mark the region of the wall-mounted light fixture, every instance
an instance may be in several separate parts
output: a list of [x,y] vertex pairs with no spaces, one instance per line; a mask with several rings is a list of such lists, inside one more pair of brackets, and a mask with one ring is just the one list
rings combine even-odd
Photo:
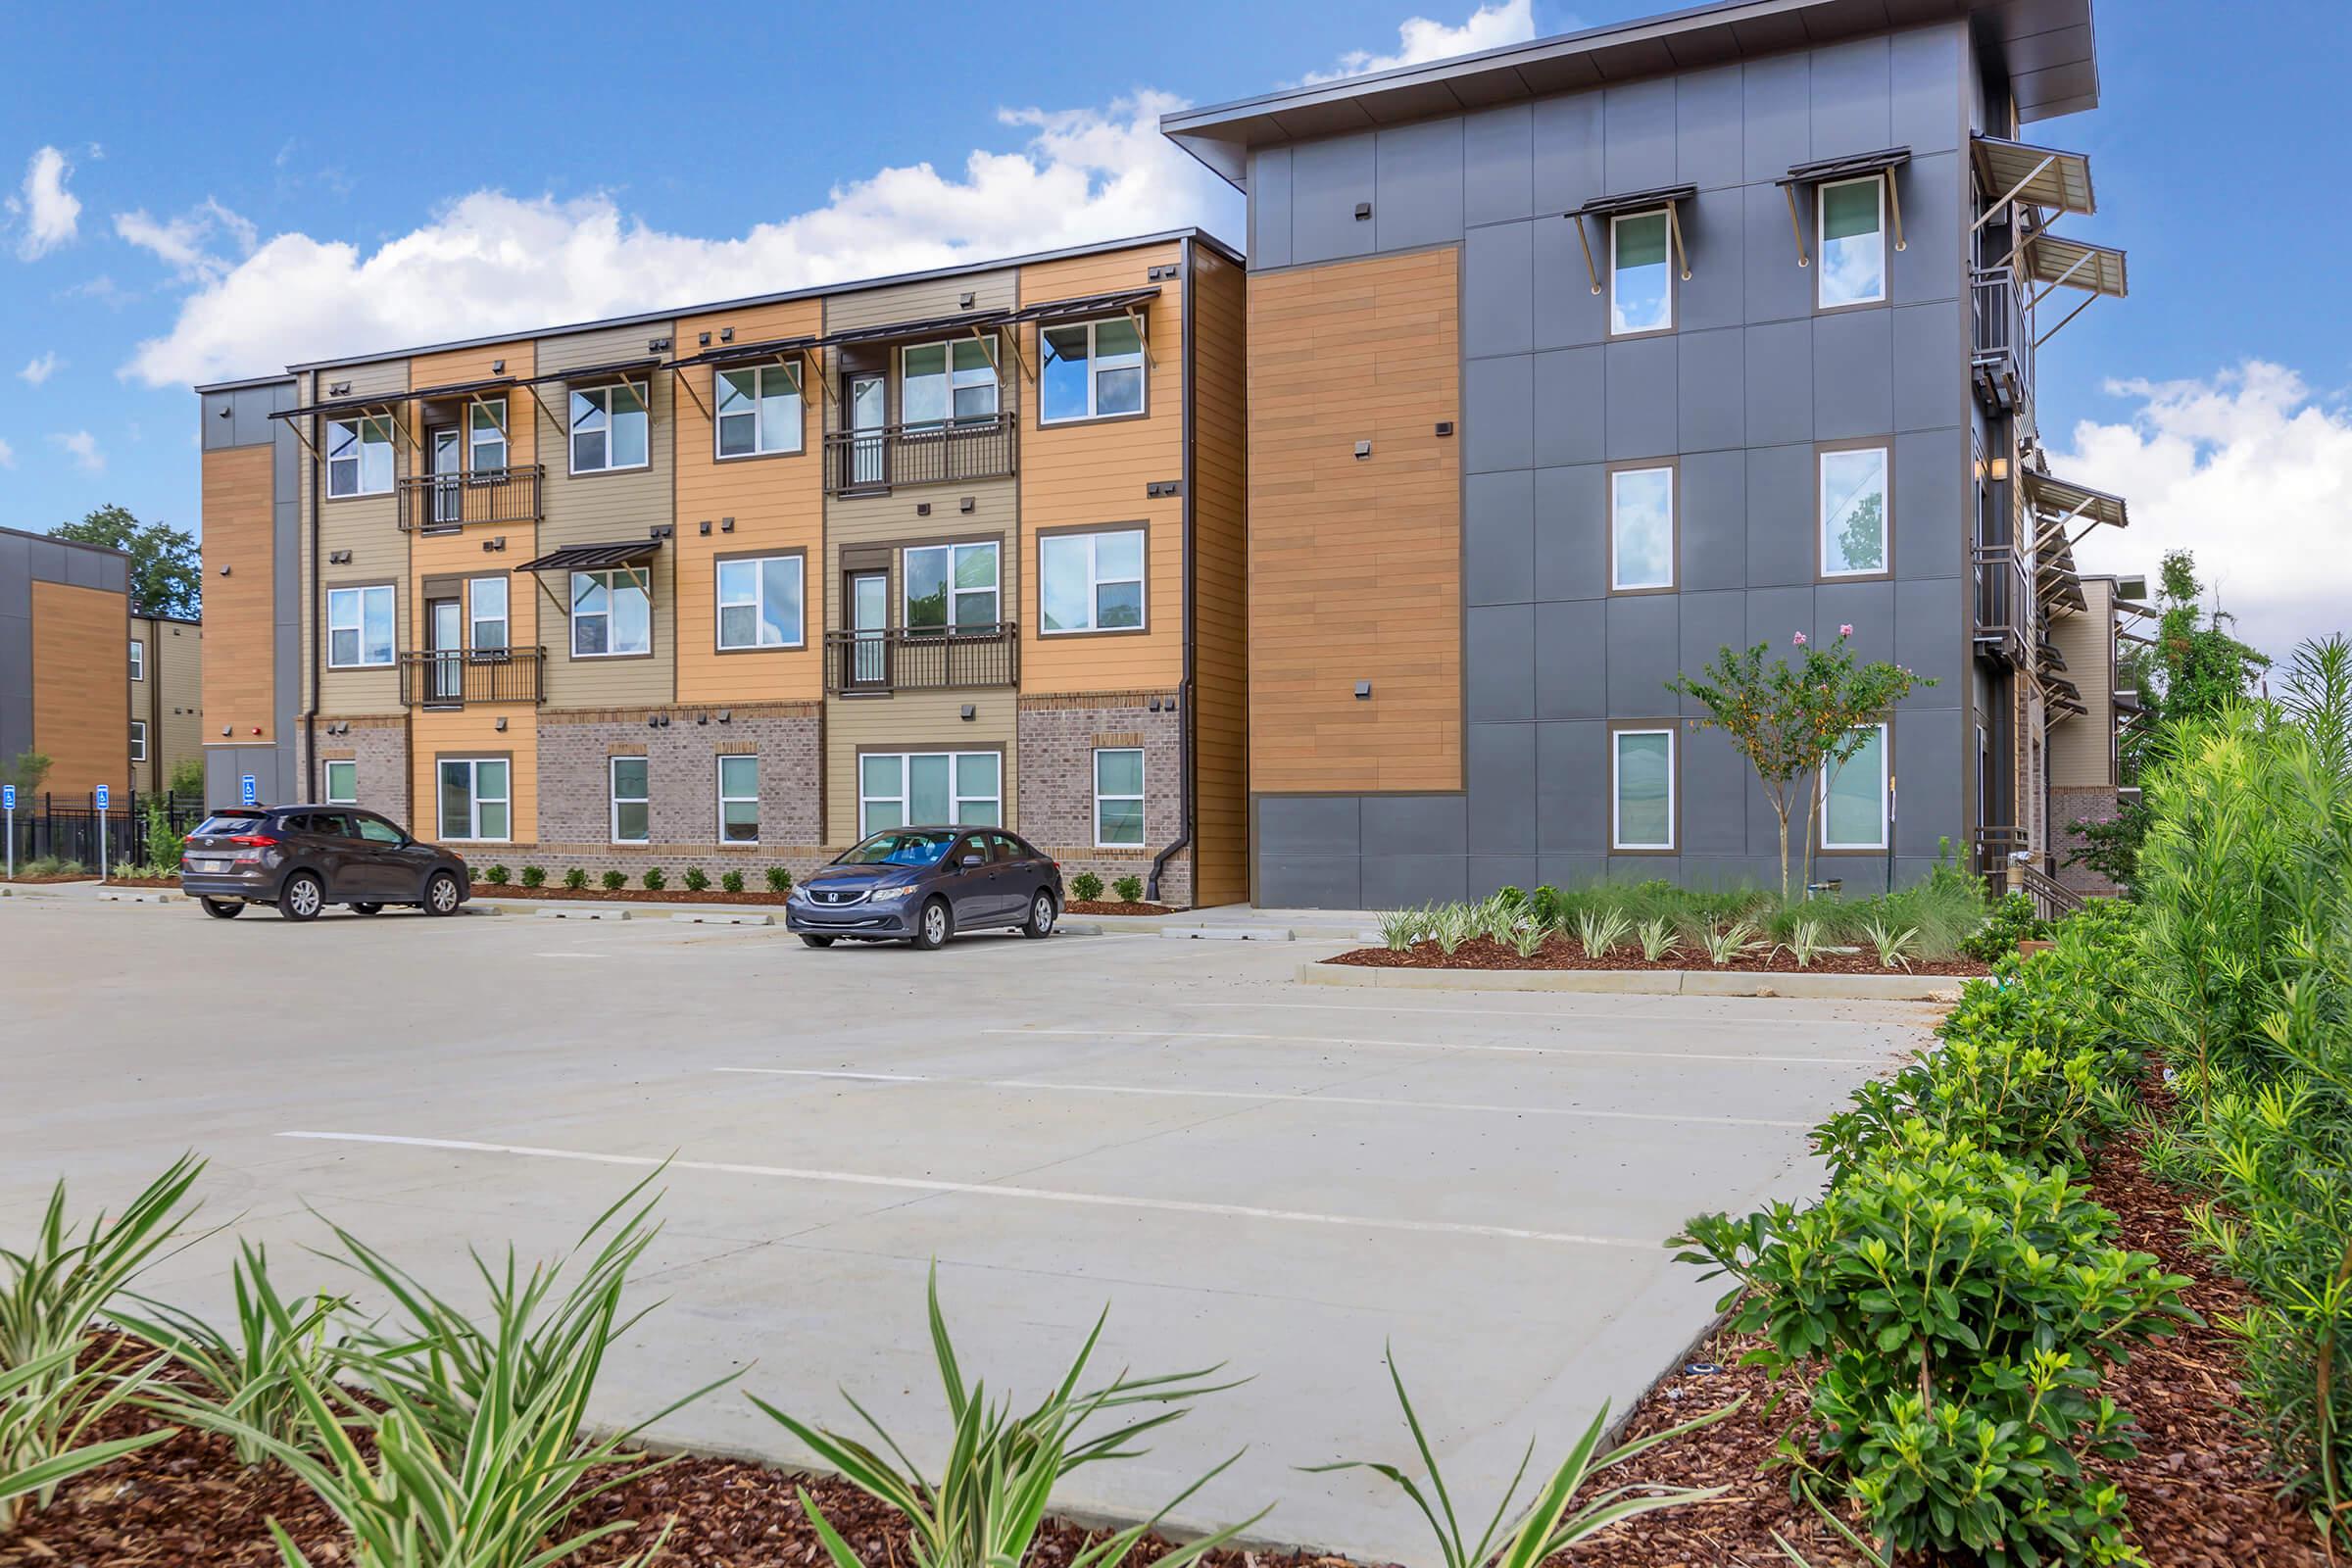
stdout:
[[926,517],[931,514],[931,503],[926,502],[916,504],[916,516]]
[[970,309],[974,307],[976,296],[973,291],[963,291],[959,297],[959,309]]
[[723,724],[731,722],[731,710],[723,710],[718,711],[717,716],[717,721]]
[[976,706],[972,704],[963,704],[960,709],[960,718],[964,721],[974,721],[976,717]]
[[218,412],[217,416],[224,419],[232,417],[233,410],[230,404],[223,402]]
[[225,564],[220,567],[220,576],[226,577],[231,575],[231,566]]
[[972,514],[976,507],[976,499],[971,496],[963,496],[959,502],[959,512],[963,514]]
[[1995,482],[2005,482],[2009,479],[2011,470],[2011,460],[2005,456],[1996,456],[1990,460],[1989,476]]
[[732,533],[735,529],[735,518],[730,515],[721,518],[719,530],[723,533]]
[[712,333],[706,331],[700,333],[698,337],[698,347],[709,348],[712,340]]
[[712,523],[708,519],[702,519],[698,525],[698,533],[703,536],[709,536],[712,531]]
[[1439,437],[1451,437],[1454,433],[1454,422],[1450,420],[1437,421],[1435,428],[1435,434]]
[[1354,443],[1353,454],[1356,459],[1361,460],[1368,459],[1372,454],[1372,443],[1366,439]]
[[734,342],[735,330],[732,326],[721,328],[719,335],[719,339],[722,344]]
[[1357,700],[1369,700],[1372,694],[1372,683],[1367,680],[1360,680],[1355,683],[1354,690],[1354,695]]
[[502,715],[494,721],[494,730],[504,733],[508,727],[508,719]]
[[494,375],[503,375],[506,368],[506,362],[503,358],[491,361],[491,368]]
[[1368,220],[1372,216],[1372,204],[1368,202],[1358,202],[1354,207],[1354,218],[1358,220]]
[[666,336],[648,339],[648,353],[662,353],[669,350],[673,340]]

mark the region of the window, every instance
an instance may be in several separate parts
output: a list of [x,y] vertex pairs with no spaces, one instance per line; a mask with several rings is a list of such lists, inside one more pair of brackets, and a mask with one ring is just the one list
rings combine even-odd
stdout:
[[129,739],[129,761],[134,762],[144,762],[147,759],[147,724],[143,721],[131,719]]
[[1041,622],[1046,633],[1137,629],[1144,627],[1144,581],[1145,534],[1141,529],[1094,533],[1049,535],[1041,540]]
[[392,492],[394,465],[391,421],[387,416],[330,420],[326,426],[327,495],[332,499]]
[[609,760],[610,837],[615,843],[644,843],[650,839],[650,782],[648,758],[642,756],[613,756]]
[[399,829],[385,819],[363,813],[354,813],[350,819],[358,838],[366,842],[395,846],[404,845],[407,841]]
[[742,845],[758,843],[760,834],[759,760],[755,754],[717,757],[717,782],[719,838],[722,843]]
[[1819,459],[1820,555],[1823,577],[1882,574],[1888,570],[1887,450],[1872,447],[1822,452]]
[[902,353],[901,420],[908,428],[989,420],[998,414],[998,376],[990,343],[968,338],[943,343],[905,348]]
[[324,801],[329,804],[357,805],[357,760],[326,760],[323,764]]
[[650,654],[651,650],[649,573],[644,567],[571,573],[571,651],[574,658],[608,657]]
[[506,404],[504,399],[478,401],[469,406],[467,428],[469,451],[467,466],[470,472],[478,475],[504,470],[509,464],[509,448],[506,432]]
[[1136,321],[1131,317],[1041,328],[1042,365],[1039,420],[1041,424],[1144,413],[1146,397],[1143,340]]
[[800,647],[803,643],[804,561],[799,555],[718,561],[716,574],[717,647],[722,650]]
[[714,376],[717,457],[726,458],[799,452],[803,445],[803,411],[799,368],[792,364],[717,370]]
[[570,392],[570,472],[578,474],[645,466],[650,463],[646,382],[629,382]]
[[952,627],[964,630],[993,628],[999,621],[999,547],[995,542],[911,548],[905,551],[905,627],[915,632],[937,632]]
[[328,664],[331,668],[388,666],[394,663],[394,587],[388,584],[365,587],[332,589],[327,594]]
[[1095,841],[1098,847],[1142,847],[1145,841],[1145,808],[1144,802],[1145,753],[1139,748],[1098,749],[1094,754],[1095,791]]
[[1652,729],[1623,729],[1612,732],[1612,847],[1620,851],[1671,851],[1675,846],[1674,730],[1663,727]]
[[469,648],[475,652],[504,651],[510,647],[509,581],[504,575],[472,578],[469,584]]
[[510,836],[510,763],[504,759],[442,759],[438,764],[440,837],[446,841],[506,841]]
[[145,645],[142,639],[134,638],[129,640],[129,664],[130,678],[134,681],[143,681],[145,677]]
[[967,753],[868,754],[859,758],[860,838],[877,831],[905,826],[1001,825],[1001,755],[996,752]]
[[1670,466],[1620,469],[1612,473],[1610,494],[1612,588],[1621,592],[1668,588],[1675,582],[1675,472]]
[[1859,749],[1843,762],[1825,763],[1822,774],[1823,849],[1834,850],[1883,850],[1886,847],[1887,809],[1886,725],[1880,723],[1859,727],[1865,737]]
[[1817,277],[1818,305],[1826,309],[1882,301],[1886,298],[1886,266],[1883,232],[1885,181],[1875,174],[1867,178],[1821,184],[1817,196],[1821,255]]
[[1669,329],[1673,323],[1673,301],[1669,260],[1669,215],[1665,210],[1614,218],[1611,222],[1611,333],[1621,335]]

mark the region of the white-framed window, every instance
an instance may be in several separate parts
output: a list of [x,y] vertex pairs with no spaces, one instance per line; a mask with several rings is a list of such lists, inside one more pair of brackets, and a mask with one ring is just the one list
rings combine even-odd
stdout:
[[716,646],[723,650],[802,647],[804,640],[804,557],[796,555],[723,560],[716,564]]
[[1675,582],[1676,562],[1675,470],[1670,466],[1616,469],[1610,476],[1611,554],[1612,588],[1619,591],[1670,588]]
[[996,752],[921,752],[898,754],[867,753],[859,758],[859,837],[881,830],[905,826],[1001,826],[1002,808],[1002,755]]
[[143,639],[133,637],[129,642],[129,664],[130,680],[142,682],[145,678],[145,644]]
[[1094,751],[1095,841],[1098,847],[1139,848],[1145,844],[1145,752],[1140,748],[1101,748]]
[[327,592],[328,666],[334,668],[388,666],[395,662],[395,588],[389,584],[331,589]]
[[755,755],[726,755],[716,758],[717,817],[719,842],[732,845],[758,844],[760,836],[759,758]]
[[904,627],[919,632],[993,628],[1001,619],[999,544],[990,542],[907,548],[904,553]]
[[468,583],[469,649],[478,652],[505,650],[511,646],[510,586],[506,575],[475,577]]
[[485,758],[481,759],[442,759],[438,764],[438,818],[442,840],[504,842],[511,837],[510,762],[505,759]]
[[1820,549],[1821,574],[1826,577],[1886,574],[1888,570],[1889,525],[1888,450],[1880,446],[1824,451],[1819,458]]
[[999,413],[999,378],[991,341],[962,337],[950,342],[905,347],[901,352],[901,422],[908,429],[986,421]]
[[1619,850],[1669,851],[1675,848],[1675,731],[1670,725],[1653,728],[1628,728],[1611,731],[1612,847]]
[[1825,309],[1878,302],[1887,298],[1886,255],[1885,241],[1885,179],[1875,174],[1864,178],[1823,183],[1816,188],[1820,258],[1817,270],[1817,303]]
[[609,759],[609,825],[611,840],[615,843],[644,843],[650,840],[650,770],[647,756],[613,756]]
[[1044,634],[1137,629],[1145,627],[1145,532],[1141,528],[1044,536],[1040,544],[1041,627]]
[[571,573],[571,651],[573,658],[596,658],[650,654],[651,650],[650,573],[646,567],[623,568]]
[[1886,723],[1857,726],[1867,736],[1859,749],[1842,763],[1825,763],[1821,776],[1822,847],[1831,850],[1886,850],[1887,840],[1889,780]]
[[1041,328],[1040,423],[1044,424],[1146,413],[1147,393],[1143,337],[1134,318],[1120,317]]
[[145,721],[133,719],[129,723],[129,761],[136,763],[142,763],[147,760],[147,726]]
[[357,782],[357,760],[352,759],[326,760],[323,763],[324,802],[331,805],[358,805]]
[[394,453],[391,421],[388,417],[372,416],[329,420],[326,425],[327,493],[330,499],[389,493],[394,489]]
[[469,406],[467,421],[468,471],[479,474],[504,470],[509,465],[509,444],[506,431],[507,417],[506,399],[480,399]]
[[732,369],[718,368],[713,376],[716,457],[720,459],[800,452],[804,442],[804,418],[799,366],[782,364]]
[[580,474],[647,466],[650,462],[648,391],[646,382],[625,382],[572,391],[569,397],[570,434],[570,472]]
[[1652,212],[1618,216],[1610,220],[1611,334],[1622,335],[1666,330],[1673,326],[1673,291],[1671,278],[1669,214],[1663,209]]

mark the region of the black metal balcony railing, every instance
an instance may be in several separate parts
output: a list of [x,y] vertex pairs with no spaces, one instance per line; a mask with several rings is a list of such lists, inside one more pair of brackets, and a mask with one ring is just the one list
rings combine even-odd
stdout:
[[542,466],[531,465],[447,475],[412,475],[400,479],[398,524],[403,531],[454,531],[471,523],[514,523],[538,521],[541,515]]
[[1978,547],[1972,552],[1975,582],[1974,641],[1980,653],[2018,668],[2029,667],[2034,656],[2040,616],[2033,574],[2023,553],[2012,546]]
[[2031,424],[2034,376],[2034,342],[2018,279],[2010,268],[1977,270],[1971,287],[1973,321],[1972,359],[1977,392],[1989,414],[2021,416]]
[[1010,476],[1015,470],[1015,418],[1008,410],[985,418],[829,432],[826,437],[826,484],[832,493],[889,489],[897,486],[947,483]]
[[871,631],[829,631],[825,639],[826,689],[837,694],[882,694],[898,690],[1010,686],[1018,683],[1018,625],[1008,621],[946,631],[899,628]]
[[535,704],[544,701],[545,648],[435,650],[403,653],[400,659],[403,705],[436,710],[499,704]]
[[2012,883],[2032,900],[2040,918],[2053,920],[2082,907],[2083,896],[2062,884],[2056,877],[2050,857],[2031,853],[2027,829],[2017,825],[1980,825],[1973,836],[1974,867],[1984,880],[1991,895],[1997,898],[2010,891]]

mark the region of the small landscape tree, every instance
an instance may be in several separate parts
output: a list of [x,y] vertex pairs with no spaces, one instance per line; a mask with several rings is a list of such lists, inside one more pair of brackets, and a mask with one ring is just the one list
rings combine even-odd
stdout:
[[1850,644],[1852,626],[1847,624],[1830,648],[1815,647],[1801,630],[1791,638],[1802,662],[1793,668],[1786,658],[1768,659],[1771,644],[1761,642],[1741,653],[1724,645],[1713,662],[1695,676],[1685,673],[1666,683],[1668,690],[1700,703],[1707,710],[1703,725],[1724,730],[1756,772],[1778,821],[1782,899],[1789,897],[1790,816],[1803,801],[1808,858],[1813,834],[1813,783],[1825,765],[1848,761],[1868,740],[1860,730],[1916,688],[1936,682],[1886,662],[1858,662]]

